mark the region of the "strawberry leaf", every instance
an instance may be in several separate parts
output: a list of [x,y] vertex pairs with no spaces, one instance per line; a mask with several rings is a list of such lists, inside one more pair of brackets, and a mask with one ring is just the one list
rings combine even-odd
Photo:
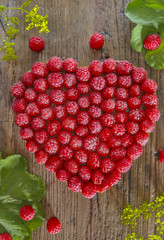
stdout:
[[147,0],[145,1],[146,5],[147,6],[154,9],[159,9],[164,10],[164,0]]

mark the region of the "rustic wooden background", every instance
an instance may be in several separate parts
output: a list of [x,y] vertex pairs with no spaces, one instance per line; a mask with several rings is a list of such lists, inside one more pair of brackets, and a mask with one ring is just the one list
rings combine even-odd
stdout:
[[[164,147],[164,83],[164,71],[156,71],[145,65],[144,54],[139,54],[132,50],[130,46],[130,34],[132,27],[132,23],[124,16],[125,8],[129,0],[38,0],[33,1],[40,6],[42,14],[49,14],[49,25],[50,33],[42,35],[46,42],[46,47],[44,51],[40,53],[35,53],[29,50],[28,45],[29,38],[35,35],[38,35],[37,31],[25,31],[24,15],[17,11],[7,11],[8,16],[17,15],[21,20],[20,26],[21,30],[20,34],[15,39],[18,58],[15,62],[10,64],[0,61],[0,148],[4,156],[17,153],[21,154],[27,158],[29,163],[29,171],[43,178],[47,187],[46,195],[43,201],[46,216],[46,220],[52,216],[58,216],[62,223],[62,230],[57,236],[50,236],[46,229],[46,221],[41,228],[34,232],[33,239],[36,240],[123,240],[128,232],[127,228],[123,226],[120,220],[120,216],[125,205],[130,204],[137,206],[145,200],[152,200],[163,192],[164,184],[164,166],[157,161],[157,152]],[[11,87],[25,71],[29,70],[35,61],[43,61],[55,55],[61,57],[71,57],[77,59],[80,65],[88,65],[92,59],[96,59],[103,60],[109,57],[122,60],[127,59],[137,66],[141,66],[147,69],[149,77],[155,80],[159,85],[157,93],[159,98],[159,107],[162,116],[156,125],[156,129],[150,138],[141,157],[135,161],[129,173],[123,175],[120,183],[105,193],[97,195],[91,200],[86,199],[80,194],[74,193],[69,190],[64,183],[57,181],[55,175],[51,174],[45,170],[44,166],[37,165],[32,155],[25,149],[25,142],[20,139],[18,132],[18,128],[14,124],[14,115],[11,110],[12,99],[9,92]],[[88,42],[91,35],[96,32],[101,32],[105,38],[105,46],[100,50],[95,52],[89,48]],[[154,233],[154,227],[151,222],[142,224],[140,221],[140,229],[146,240],[147,234]],[[20,6],[23,0],[1,0],[1,4],[8,6]]]

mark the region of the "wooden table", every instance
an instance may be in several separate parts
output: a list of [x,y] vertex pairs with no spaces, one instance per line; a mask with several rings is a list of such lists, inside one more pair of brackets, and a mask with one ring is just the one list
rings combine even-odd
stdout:
[[[46,220],[41,228],[34,232],[32,240],[123,240],[128,232],[127,228],[123,226],[120,220],[120,216],[125,205],[130,204],[137,206],[145,200],[152,200],[163,192],[164,184],[164,166],[157,161],[157,152],[164,147],[164,83],[164,72],[154,70],[145,64],[144,54],[139,54],[132,50],[130,46],[130,35],[132,27],[132,23],[125,17],[125,7],[130,0],[39,0],[34,1],[41,7],[41,13],[49,15],[49,25],[50,33],[42,35],[46,42],[46,47],[44,51],[40,53],[35,53],[29,50],[28,45],[28,41],[31,36],[38,35],[36,30],[27,32],[25,29],[24,19],[24,15],[17,11],[8,12],[9,16],[15,14],[22,20],[20,25],[21,31],[15,40],[16,44],[16,51],[18,55],[18,60],[10,64],[0,61],[0,148],[4,156],[17,153],[21,154],[27,158],[29,163],[29,171],[43,178],[47,187],[46,195],[43,202],[47,221],[51,216],[58,216],[62,223],[62,230],[57,236],[50,236],[46,229]],[[35,61],[43,61],[55,55],[61,57],[71,57],[76,59],[80,65],[87,65],[94,59],[104,60],[109,57],[122,60],[125,59],[130,61],[134,64],[146,68],[148,72],[148,76],[156,81],[159,85],[157,93],[159,100],[159,107],[162,116],[157,124],[154,133],[151,134],[149,142],[144,149],[142,156],[134,162],[132,167],[129,173],[123,175],[119,184],[105,193],[97,195],[91,200],[86,199],[80,194],[74,193],[69,190],[64,183],[57,181],[55,175],[51,174],[45,170],[44,166],[37,165],[32,154],[28,153],[25,147],[25,142],[20,139],[19,134],[19,130],[14,123],[14,115],[11,110],[12,98],[9,91],[11,87],[25,71],[29,70]],[[89,48],[88,42],[91,35],[96,32],[101,32],[105,38],[105,46],[100,50],[95,52]],[[154,233],[154,227],[151,222],[140,224],[141,233],[146,237],[147,234]],[[1,0],[1,4],[9,6],[21,6],[22,0]]]

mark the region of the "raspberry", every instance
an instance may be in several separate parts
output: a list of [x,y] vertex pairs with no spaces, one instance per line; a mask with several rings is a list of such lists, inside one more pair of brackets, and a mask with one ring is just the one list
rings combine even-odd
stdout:
[[146,132],[142,131],[141,131],[137,132],[137,134],[135,135],[135,139],[136,143],[140,144],[141,146],[145,146],[148,141],[149,137],[149,136]]
[[116,122],[120,123],[124,123],[128,122],[128,114],[125,112],[117,112],[115,116]]
[[95,151],[99,143],[99,138],[97,136],[91,135],[89,135],[85,137],[83,142],[83,146],[86,150],[91,151]]
[[18,98],[19,97],[23,97],[24,93],[26,88],[24,84],[20,82],[18,82],[14,84],[11,89],[11,95],[12,93],[13,97],[17,97]]
[[90,86],[91,86],[93,90],[97,91],[101,91],[105,88],[106,84],[105,78],[101,76],[96,76],[98,77],[93,77],[90,82]]
[[77,82],[75,75],[70,73],[66,73],[66,75],[65,73],[63,77],[64,81],[64,86],[67,88],[71,88],[76,86]]
[[101,118],[101,122],[103,126],[108,127],[112,127],[114,125],[115,121],[115,116],[109,113],[104,113]]
[[62,146],[59,151],[59,156],[62,160],[66,161],[72,158],[73,156],[73,150],[68,146]]
[[126,101],[116,100],[115,104],[117,105],[115,105],[116,111],[122,112],[124,112],[128,109],[128,105]]
[[136,143],[134,143],[131,147],[127,149],[127,156],[128,156],[132,159],[134,160],[140,157],[142,153],[143,150],[141,145]]
[[103,128],[99,135],[100,140],[106,142],[107,142],[112,135],[112,131],[108,128]]
[[81,149],[77,151],[76,151],[74,156],[77,161],[81,164],[86,163],[88,159],[88,153],[85,149]]
[[83,126],[78,126],[75,130],[76,135],[77,135],[81,137],[86,137],[84,136],[88,135],[89,131],[87,127]]
[[103,63],[103,71],[106,73],[110,73],[115,71],[116,69],[116,64],[115,60],[114,60],[110,58],[108,59],[106,59]]
[[159,120],[160,116],[160,111],[156,108],[147,108],[145,109],[146,117],[152,121],[153,122],[155,122]]
[[103,180],[101,184],[102,185],[96,185],[97,191],[101,193],[109,189],[111,186],[110,182],[108,178],[108,175],[106,175]]
[[35,75],[31,72],[26,72],[22,77],[22,82],[25,86],[29,87],[33,85],[35,79]]
[[133,109],[138,108],[140,108],[141,104],[141,99],[137,97],[130,97],[130,99],[129,97],[127,101],[128,103],[128,107]]
[[81,149],[82,145],[82,139],[78,136],[72,136],[70,142],[69,141],[69,145],[73,150],[77,150]]
[[139,127],[138,123],[130,121],[127,123],[126,124],[127,132],[130,134],[135,134],[139,131]]
[[66,91],[66,96],[68,100],[74,101],[78,99],[80,95],[80,94],[77,88],[73,87],[75,88],[71,88]]
[[63,130],[64,131],[60,131],[60,133],[59,133],[57,138],[59,143],[62,144],[68,144],[70,141],[71,137],[71,133],[69,131]]
[[65,106],[60,106],[62,105],[58,106],[55,106],[54,109],[54,113],[56,118],[58,119],[62,119],[66,117],[66,113]]
[[72,176],[68,181],[68,187],[71,191],[76,192],[80,192],[82,190],[82,186],[83,184],[81,180],[78,176]]
[[121,137],[122,146],[126,148],[129,148],[134,142],[134,136],[130,134],[126,133]]
[[149,133],[153,132],[154,128],[154,124],[148,119],[146,119],[140,123],[140,129],[145,132],[148,133]]
[[29,125],[31,120],[31,117],[25,113],[20,113],[16,115],[15,120],[16,125],[20,127],[25,127]]
[[130,86],[129,91],[130,96],[132,97],[136,97],[140,95],[141,93],[141,89],[140,85],[136,84],[132,84],[134,85]]
[[151,79],[147,79],[143,82],[142,82],[141,86],[142,90],[143,91],[147,93],[151,93],[151,94],[155,93],[157,89],[157,85],[156,82]]
[[64,167],[73,174],[77,174],[77,173],[79,169],[80,165],[75,159],[71,159],[71,160],[65,162]]
[[63,161],[60,160],[58,156],[50,156],[48,160],[47,162],[46,160],[45,167],[46,169],[51,172],[56,172],[57,170],[62,168],[63,166]]
[[25,90],[24,96],[26,100],[26,101],[31,102],[35,101],[37,99],[37,95],[36,91],[32,88],[29,88]]
[[117,148],[121,146],[121,141],[120,137],[116,136],[111,136],[113,137],[109,138],[108,142],[108,146],[113,149],[113,148]]
[[48,83],[50,87],[55,88],[61,88],[63,86],[64,82],[64,81],[63,77],[61,73],[51,73],[50,75],[49,73],[48,79]]
[[100,93],[96,92],[92,91],[94,92],[91,92],[89,96],[90,100],[91,103],[97,105],[99,105],[102,101],[102,97]]
[[60,132],[61,126],[60,127],[60,122],[56,120],[49,122],[46,128],[49,135],[52,136],[56,135]]
[[78,104],[81,109],[87,109],[88,108],[90,104],[89,97],[87,96],[83,96],[78,99]]
[[126,130],[126,128],[124,124],[121,123],[117,123],[113,125],[112,130],[115,136],[121,136],[125,134]]
[[48,83],[46,79],[44,78],[39,78],[35,80],[33,86],[36,91],[40,93],[43,92],[47,91],[49,86],[48,87]]
[[145,112],[143,110],[139,109],[134,109],[130,111],[129,114],[129,119],[132,121],[139,122],[144,120],[145,116]]
[[20,210],[20,216],[23,220],[27,221],[31,221],[34,217],[35,216],[35,212],[32,206],[28,205],[23,206]]
[[33,64],[32,68],[32,72],[35,76],[36,77],[40,78],[45,77],[47,76],[49,71],[47,65],[45,63],[39,62],[37,62]]
[[61,123],[62,127],[66,130],[71,131],[75,130],[76,126],[77,128],[76,120],[74,118],[70,117],[67,117],[63,119]]
[[120,76],[118,79],[118,86],[122,88],[129,88],[132,84],[132,80],[131,76],[127,75],[129,76]]
[[77,86],[78,91],[82,94],[86,94],[90,92],[90,85],[87,83],[79,83]]
[[59,145],[55,138],[52,138],[48,140],[44,145],[44,147],[45,151],[49,153],[50,154],[56,154],[57,153],[59,149]]
[[98,152],[99,156],[103,157],[107,157],[109,154],[110,150],[107,144],[107,143],[102,142],[98,145],[97,150],[97,154]]
[[44,144],[48,139],[49,135],[48,135],[47,131],[46,131],[42,129],[42,130],[35,131],[34,133],[34,137],[36,141],[40,144]]
[[112,112],[115,110],[115,101],[112,99],[108,99],[104,100],[101,104],[101,109],[105,112],[109,112],[107,113]]
[[90,80],[91,76],[91,74],[88,67],[82,67],[78,69],[76,73],[76,77],[79,82],[88,82]]
[[91,178],[92,170],[88,167],[90,166],[84,165],[80,167],[79,170],[79,176],[83,182],[86,182],[90,180]]
[[123,159],[119,160],[116,164],[116,168],[120,173],[124,173],[128,172],[132,165],[132,160],[127,156],[126,155]]
[[124,88],[117,88],[115,93],[115,97],[119,100],[126,100],[128,97],[128,91]]
[[102,182],[104,178],[104,174],[100,171],[102,170],[96,170],[92,172],[92,180],[94,184],[96,184],[100,185]]
[[125,158],[126,153],[126,149],[123,147],[119,147],[115,149],[112,149],[110,153],[110,157],[114,160],[117,160],[115,161],[122,159],[124,156]]
[[117,170],[113,170],[113,171],[109,173],[107,177],[108,181],[108,183],[110,186],[114,186],[115,185],[121,180],[121,173]]
[[45,164],[48,159],[48,153],[43,150],[41,150],[37,152],[36,151],[35,156],[36,162],[39,164]]
[[104,36],[103,38],[102,34],[98,33],[96,33],[92,35],[89,42],[91,48],[97,50],[101,48],[102,48],[102,47],[104,44]]
[[95,60],[91,62],[89,68],[90,71],[93,76],[98,76],[102,74],[103,72],[103,66],[101,62],[97,60]]
[[142,103],[147,107],[154,107],[158,105],[158,99],[156,95],[150,94],[143,94],[142,97]]
[[26,145],[27,150],[32,153],[34,153],[40,150],[40,144],[35,141],[34,139],[29,139],[31,140],[27,140]]
[[131,73],[133,69],[133,65],[127,61],[123,60],[125,61],[120,61],[117,65],[116,70],[117,74],[122,75],[127,75]]
[[42,108],[41,111],[41,115],[44,120],[49,120],[47,121],[53,120],[55,115],[54,116],[54,112],[52,108],[50,107],[46,107],[48,108]]
[[46,122],[43,118],[39,116],[40,117],[36,117],[32,119],[31,124],[32,128],[35,130],[37,130],[45,128],[46,124]]
[[89,115],[86,111],[81,111],[77,114],[76,119],[78,124],[83,125],[88,125],[91,119]]
[[64,168],[60,168],[62,169],[58,169],[56,172],[56,176],[58,180],[63,182],[67,182],[71,176],[71,173],[67,170]]
[[101,107],[100,109],[98,106],[92,105],[89,107],[89,111],[88,111],[90,115],[93,119],[99,119],[101,117],[102,113]]
[[96,191],[97,192],[93,183],[91,182],[87,182],[86,184],[85,182],[82,188],[82,194],[83,194],[85,198],[92,198],[96,195]]
[[47,65],[48,69],[52,72],[60,72],[62,69],[63,62],[61,58],[55,56],[51,58],[50,58]]
[[17,113],[21,113],[25,111],[27,104],[27,103],[24,98],[19,98],[21,99],[17,99],[13,102],[12,106],[12,110]]
[[64,60],[63,65],[63,69],[67,72],[71,72],[69,73],[76,72],[78,68],[78,64],[77,64],[76,60],[75,60],[71,58],[68,58]]
[[134,69],[132,73],[132,78],[135,83],[140,83],[144,81],[144,79],[145,81],[147,77],[147,73],[145,69],[137,67],[137,68]]
[[92,169],[98,169],[100,166],[101,160],[99,156],[96,152],[91,152],[90,154],[89,152],[88,162],[87,160],[87,165]]
[[50,99],[48,94],[46,93],[43,93],[39,94],[39,95],[37,99],[37,102],[40,107],[49,107],[50,105]]
[[92,120],[89,125],[88,128],[89,128],[89,132],[92,134],[96,134],[101,133],[99,132],[103,129],[102,128],[101,124],[99,120]]
[[113,87],[108,87],[104,89],[102,93],[103,97],[105,98],[109,98],[109,99],[114,97],[115,95],[115,88]]
[[34,36],[36,37],[31,37],[29,41],[29,47],[32,51],[37,52],[38,52],[44,49],[45,48],[45,44],[44,40],[40,37]]
[[25,127],[27,128],[22,128],[20,131],[20,137],[24,140],[32,139],[34,134],[33,129],[30,127]]
[[161,150],[159,153],[159,161],[164,164],[164,150]]
[[114,73],[108,73],[110,74],[106,74],[105,79],[108,86],[113,87],[117,85],[117,83],[118,79],[116,74]]
[[0,240],[11,240],[11,236],[7,233],[2,233],[4,234],[0,234]]
[[58,218],[54,217],[52,218],[50,218],[47,223],[47,229],[49,233],[54,234],[58,233],[61,229],[61,224]]
[[50,96],[50,100],[54,103],[58,105],[61,105],[65,103],[66,99],[66,95],[64,91],[59,89],[53,89],[52,91],[51,89]]
[[149,50],[153,50],[157,49],[160,45],[161,43],[161,39],[159,35],[157,34],[150,34],[152,35],[148,35],[145,39],[143,45],[144,43],[144,48]]

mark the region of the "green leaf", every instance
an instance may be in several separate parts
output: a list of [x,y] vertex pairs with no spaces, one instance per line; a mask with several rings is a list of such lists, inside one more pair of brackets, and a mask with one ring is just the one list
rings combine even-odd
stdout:
[[154,9],[159,9],[164,10],[164,0],[145,0],[146,6]]
[[4,10],[5,8],[5,6],[1,5],[0,8],[0,12]]
[[[45,190],[45,186],[43,182],[39,177],[32,175],[27,172],[27,162],[22,156],[18,155],[8,156],[5,160],[0,160],[0,233],[8,232],[11,236],[13,240],[30,240],[31,238],[32,232],[40,226],[41,226],[44,220],[44,216],[43,209],[40,202],[44,196]],[[27,222],[22,220],[19,215],[20,210],[23,205],[31,205],[35,210],[35,216],[32,221]]]

